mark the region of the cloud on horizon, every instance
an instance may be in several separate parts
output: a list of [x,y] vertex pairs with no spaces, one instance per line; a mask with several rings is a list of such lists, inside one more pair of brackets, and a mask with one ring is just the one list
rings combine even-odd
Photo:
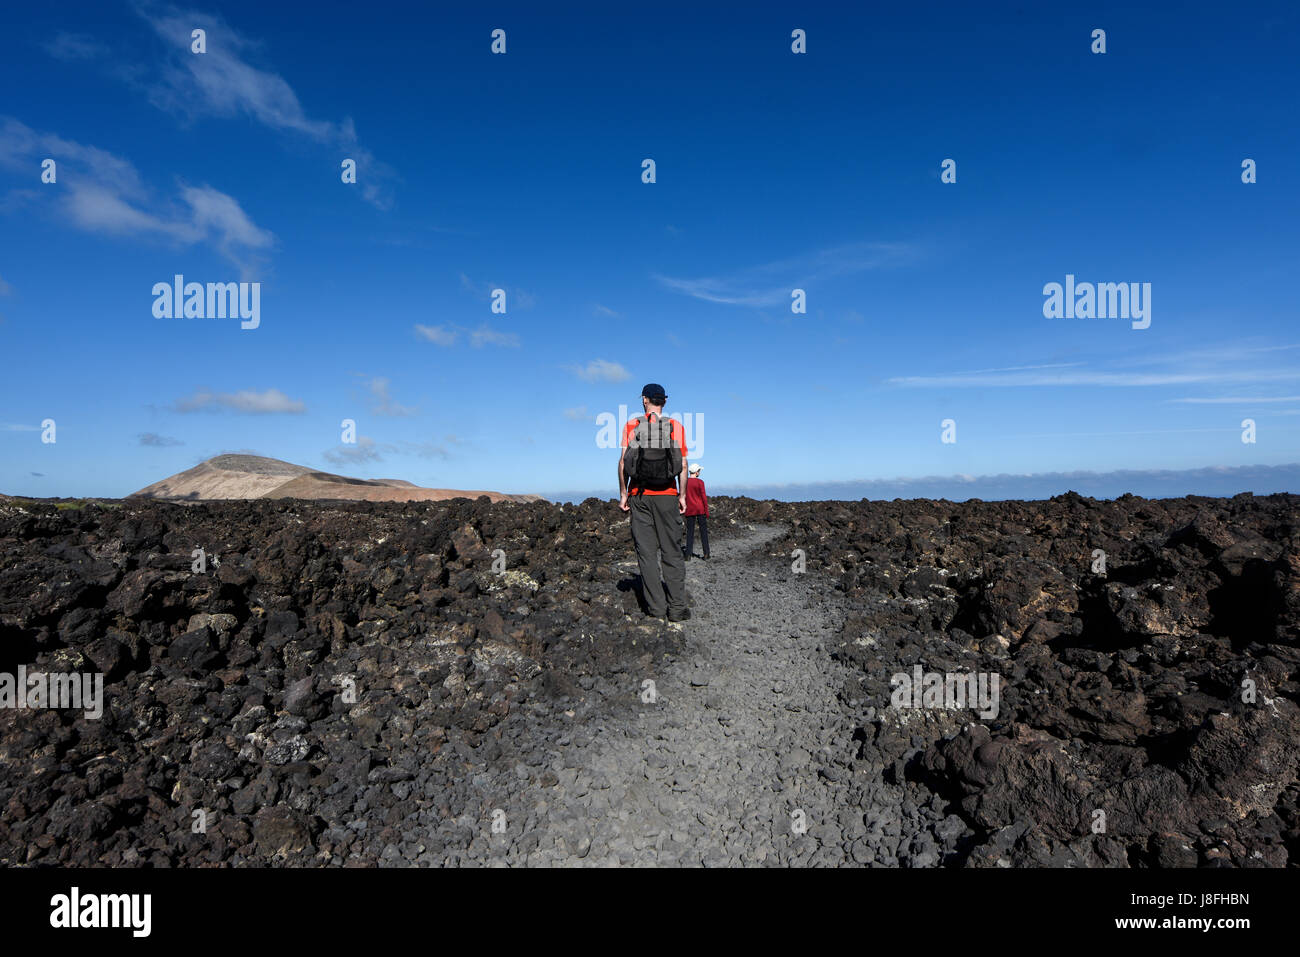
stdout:
[[719,483],[713,491],[715,495],[740,494],[791,501],[917,498],[959,501],[977,497],[986,501],[1007,500],[1040,500],[1073,491],[1088,497],[1107,499],[1130,493],[1144,497],[1180,497],[1186,495],[1230,496],[1246,491],[1264,495],[1300,489],[1300,462],[1279,465],[1211,466],[1181,470],[1159,469],[1131,469],[1100,472],[1088,470],[970,475],[961,474],[762,485],[735,485]]

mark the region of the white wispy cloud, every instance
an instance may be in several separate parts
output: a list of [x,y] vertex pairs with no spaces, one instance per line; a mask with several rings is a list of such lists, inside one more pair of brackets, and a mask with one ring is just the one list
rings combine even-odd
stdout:
[[260,256],[274,245],[274,235],[255,225],[235,199],[209,186],[179,185],[176,198],[162,199],[144,185],[137,170],[128,160],[93,146],[81,144],[50,133],[39,132],[12,118],[0,120],[0,168],[31,172],[47,157],[56,160],[59,190],[37,191],[31,201],[50,203],[57,215],[74,228],[95,234],[152,236],[184,245],[206,243],[248,275],[260,265]]
[[343,466],[354,466],[362,463],[384,461],[388,455],[412,455],[422,458],[448,459],[451,455],[445,447],[430,441],[413,442],[404,440],[396,443],[380,442],[369,436],[359,435],[355,444],[341,444],[322,453],[323,457],[333,464]]
[[615,383],[624,381],[630,378],[630,374],[621,364],[601,359],[595,359],[582,366],[568,366],[567,370],[583,381],[594,383],[601,382]]
[[461,286],[476,298],[486,300],[491,299],[494,290],[501,289],[506,293],[506,309],[518,308],[523,309],[530,309],[536,305],[537,299],[536,294],[514,287],[507,288],[506,284],[495,282],[483,282],[474,280],[462,270],[459,274]]
[[465,334],[471,346],[477,349],[487,345],[509,347],[519,347],[521,343],[517,334],[494,330],[485,323],[473,330],[453,324],[448,323],[437,326],[431,326],[416,324],[414,328],[417,336],[442,347],[450,347],[458,341],[461,334]]
[[1132,387],[1181,385],[1200,383],[1273,380],[1290,380],[1300,377],[1295,372],[1267,373],[1251,373],[1240,371],[1171,373],[1121,373],[1095,371],[1087,372],[1048,374],[1041,373],[977,374],[959,374],[893,377],[885,380],[887,384],[911,387],[971,387],[1058,386],[1099,386]]
[[616,318],[621,318],[621,314],[612,309],[598,303],[593,306],[593,314],[599,317]]
[[1169,365],[1201,366],[1206,364],[1215,365],[1230,363],[1256,363],[1280,353],[1293,353],[1300,349],[1300,343],[1290,344],[1278,344],[1247,340],[1234,340],[1205,347],[1165,354],[1154,360],[1146,350],[1140,350],[1128,355],[1118,356],[1111,360],[1114,365],[1121,367],[1146,365],[1157,362]]
[[373,414],[395,417],[404,417],[412,415],[418,412],[417,408],[402,405],[394,400],[390,391],[390,380],[385,377],[375,377],[370,379],[367,386],[374,400],[371,410]]
[[507,333],[491,329],[485,323],[471,333],[471,345],[477,349],[485,345],[495,345],[509,347],[518,347],[520,343],[518,336],[512,333]]
[[803,255],[719,275],[694,278],[676,278],[655,274],[654,278],[670,289],[701,300],[722,304],[767,307],[790,303],[793,288],[805,288],[819,281],[870,270],[900,266],[914,261],[920,256],[917,247],[907,243],[861,242],[834,247]]
[[[1133,356],[1109,358],[1096,365],[1085,362],[1050,363],[921,375],[897,376],[884,380],[887,385],[922,388],[1084,386],[1113,387],[1150,387],[1245,382],[1300,381],[1300,368],[1277,363],[1265,364],[1264,355],[1284,352],[1287,347],[1235,347],[1230,345],[1221,350],[1209,349],[1174,354]],[[1201,400],[1188,398],[1174,401],[1222,401],[1216,398]]]
[[[433,458],[446,459],[450,458],[450,452],[443,446],[432,441],[414,442],[401,442],[402,449],[407,452],[423,458]],[[448,440],[454,440],[455,436],[449,436]]]
[[1279,396],[1271,397],[1249,396],[1244,397],[1230,396],[1223,396],[1219,397],[1190,397],[1167,400],[1175,403],[1196,404],[1247,404],[1252,405],[1256,404],[1279,403],[1300,402],[1300,396]]
[[458,328],[448,325],[430,326],[419,324],[414,327],[417,335],[426,340],[441,346],[452,346],[458,338]]
[[586,406],[582,405],[577,407],[568,408],[564,410],[564,418],[574,421],[586,421],[591,418]]
[[383,453],[388,447],[381,446],[375,442],[373,438],[363,435],[357,437],[356,444],[343,444],[322,453],[323,457],[328,461],[337,465],[353,465],[366,462],[383,460]]
[[256,226],[233,198],[210,187],[183,187],[180,194],[189,206],[193,224],[199,235],[210,236],[215,246],[226,258],[237,262],[242,249],[267,249],[274,241],[270,233]]
[[[298,134],[336,150],[357,162],[357,187],[367,201],[382,209],[392,205],[391,184],[397,175],[359,143],[352,118],[333,121],[310,117],[290,84],[279,74],[253,64],[250,59],[261,52],[261,43],[249,39],[217,17],[197,11],[166,8],[143,2],[136,4],[136,10],[162,41],[163,56],[156,61],[156,72],[131,77],[133,83],[143,88],[150,102],[161,109],[189,118],[206,115],[228,118],[246,116],[273,130]],[[206,31],[206,52],[200,56],[191,52],[191,32],[198,27]]]
[[1226,432],[1238,433],[1239,429],[1231,427],[1213,427],[1209,428],[1129,430],[1116,430],[1069,432],[1021,433],[991,435],[990,438],[1005,439],[1053,439],[1079,437],[1103,437],[1137,435],[1152,435]]
[[961,373],[953,373],[957,375],[974,375],[1044,370],[1043,369],[1077,368],[1086,364],[1081,362],[1073,362],[1069,363],[1049,363],[1004,367],[996,367],[966,371]]
[[225,410],[246,414],[301,414],[307,410],[303,401],[292,399],[280,390],[272,388],[261,392],[247,390],[231,393],[221,393],[200,389],[188,398],[177,400],[173,407],[174,411],[184,413]]

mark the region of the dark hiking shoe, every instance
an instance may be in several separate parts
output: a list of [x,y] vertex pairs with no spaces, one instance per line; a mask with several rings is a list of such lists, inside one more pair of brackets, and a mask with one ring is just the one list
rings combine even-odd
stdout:
[[680,612],[669,611],[667,617],[668,621],[673,622],[679,622],[689,620],[691,617],[691,613],[688,607]]

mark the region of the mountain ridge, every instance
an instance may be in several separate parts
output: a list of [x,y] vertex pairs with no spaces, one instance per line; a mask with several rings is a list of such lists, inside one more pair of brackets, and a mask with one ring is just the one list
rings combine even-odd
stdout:
[[482,490],[465,490],[422,487],[401,479],[361,479],[323,471],[268,457],[238,453],[227,453],[212,457],[193,467],[139,489],[126,497],[181,501],[207,501],[266,498],[291,498],[309,500],[339,499],[361,501],[438,501],[456,498],[475,498],[485,495],[491,500],[524,502],[538,500],[540,496],[511,494]]

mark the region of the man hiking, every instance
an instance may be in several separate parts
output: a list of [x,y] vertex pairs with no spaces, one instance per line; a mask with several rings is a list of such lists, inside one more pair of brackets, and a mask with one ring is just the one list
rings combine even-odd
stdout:
[[631,528],[648,614],[675,622],[690,619],[685,586],[682,513],[686,510],[687,452],[682,424],[662,415],[667,396],[661,384],[649,383],[641,390],[644,414],[628,421],[622,437],[618,473],[621,510],[631,512]]

